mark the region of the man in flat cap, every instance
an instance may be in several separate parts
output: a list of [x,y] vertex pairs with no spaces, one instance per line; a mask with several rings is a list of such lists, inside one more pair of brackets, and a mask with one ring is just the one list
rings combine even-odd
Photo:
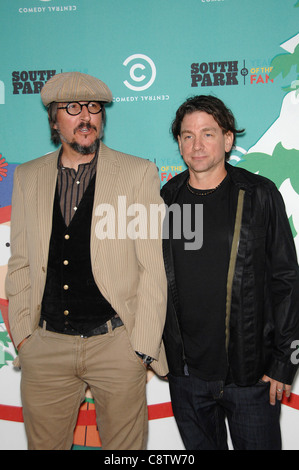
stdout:
[[150,161],[111,150],[100,140],[105,119],[105,104],[112,100],[111,91],[102,81],[85,74],[74,72],[55,75],[45,85],[41,93],[43,103],[47,107],[53,142],[62,144],[57,151],[21,165],[15,171],[12,204],[11,231],[11,254],[6,282],[11,333],[19,353],[18,358],[22,373],[21,388],[23,411],[29,449],[70,449],[80,405],[88,385],[95,401],[98,425],[103,449],[145,449],[147,435],[146,374],[149,363],[159,376],[168,373],[163,345],[161,341],[166,309],[166,282],[160,237],[129,236],[121,226],[120,236],[116,229],[115,236],[103,236],[101,226],[104,208],[118,220],[123,220],[127,208],[136,204],[141,205],[150,213],[150,204],[162,204],[159,193],[160,185],[156,166]]

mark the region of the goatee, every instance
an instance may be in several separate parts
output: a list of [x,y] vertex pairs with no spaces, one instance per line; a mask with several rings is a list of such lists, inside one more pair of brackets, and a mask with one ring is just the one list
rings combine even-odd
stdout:
[[[91,144],[87,146],[78,144],[77,142],[73,141],[71,142],[66,139],[61,133],[59,127],[57,127],[57,131],[60,137],[60,140],[66,142],[73,150],[81,155],[85,155],[83,156],[89,155],[95,153],[99,145],[99,143],[100,139],[98,138]],[[82,123],[75,129],[74,130],[74,134],[79,130],[82,128],[86,128],[89,129],[94,128],[96,132],[97,131],[96,127],[91,125],[90,123]]]
[[68,143],[73,150],[82,155],[89,155],[95,153],[98,147],[99,143],[99,139],[96,139],[94,143],[88,146],[81,145],[75,142]]

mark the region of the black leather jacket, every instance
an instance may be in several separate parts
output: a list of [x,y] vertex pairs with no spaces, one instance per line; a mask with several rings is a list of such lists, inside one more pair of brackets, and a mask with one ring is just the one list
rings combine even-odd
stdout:
[[[227,287],[226,336],[228,361],[233,382],[238,385],[253,385],[265,374],[272,378],[287,384],[291,384],[296,373],[298,361],[294,361],[294,341],[299,340],[299,271],[295,247],[283,200],[274,183],[263,177],[227,164],[227,169],[232,181],[230,199],[231,203],[230,216],[230,237],[231,255]],[[163,253],[168,282],[168,306],[164,334],[164,341],[170,373],[174,375],[184,375],[186,371],[184,348],[180,328],[180,315],[171,247],[169,237],[163,239]],[[167,207],[175,203],[179,188],[186,182],[190,172],[186,171],[172,178],[162,189],[161,194]]]

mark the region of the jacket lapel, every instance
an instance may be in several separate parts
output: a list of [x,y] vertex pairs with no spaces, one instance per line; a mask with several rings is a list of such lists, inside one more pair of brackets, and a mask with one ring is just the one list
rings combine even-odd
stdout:
[[98,218],[95,214],[97,206],[100,204],[110,204],[114,207],[116,216],[117,214],[117,194],[116,190],[119,173],[119,163],[116,157],[116,153],[107,147],[101,142],[99,151],[95,186],[94,203],[91,230],[91,243],[90,247],[92,264],[94,265],[101,249],[102,245],[96,236],[96,223],[98,222]]
[[173,180],[170,180],[171,184],[168,183],[167,187],[167,191],[163,187],[161,191],[161,195],[166,205],[167,214],[164,220],[163,231],[163,238],[162,243],[164,263],[168,281],[168,287],[172,295],[174,307],[177,312],[179,312],[179,303],[174,272],[174,264],[171,240],[172,239],[173,225],[172,215],[169,209],[173,203],[175,204],[180,189],[187,181],[189,174],[189,170],[185,170]]
[[48,255],[49,244],[51,233],[52,224],[53,204],[57,178],[57,160],[59,151],[54,152],[52,157],[49,161],[39,168],[37,176],[37,200],[38,220],[40,237],[42,254],[42,263],[46,264]]

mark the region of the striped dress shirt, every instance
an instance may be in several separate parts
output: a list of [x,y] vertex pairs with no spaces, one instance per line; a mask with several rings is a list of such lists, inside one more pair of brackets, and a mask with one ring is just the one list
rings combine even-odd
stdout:
[[74,170],[76,169],[64,167],[61,163],[61,154],[59,155],[58,162],[58,171],[57,186],[60,203],[61,211],[67,227],[69,225],[89,184],[91,180],[96,173],[98,154],[98,150],[91,162],[78,165],[78,171]]

